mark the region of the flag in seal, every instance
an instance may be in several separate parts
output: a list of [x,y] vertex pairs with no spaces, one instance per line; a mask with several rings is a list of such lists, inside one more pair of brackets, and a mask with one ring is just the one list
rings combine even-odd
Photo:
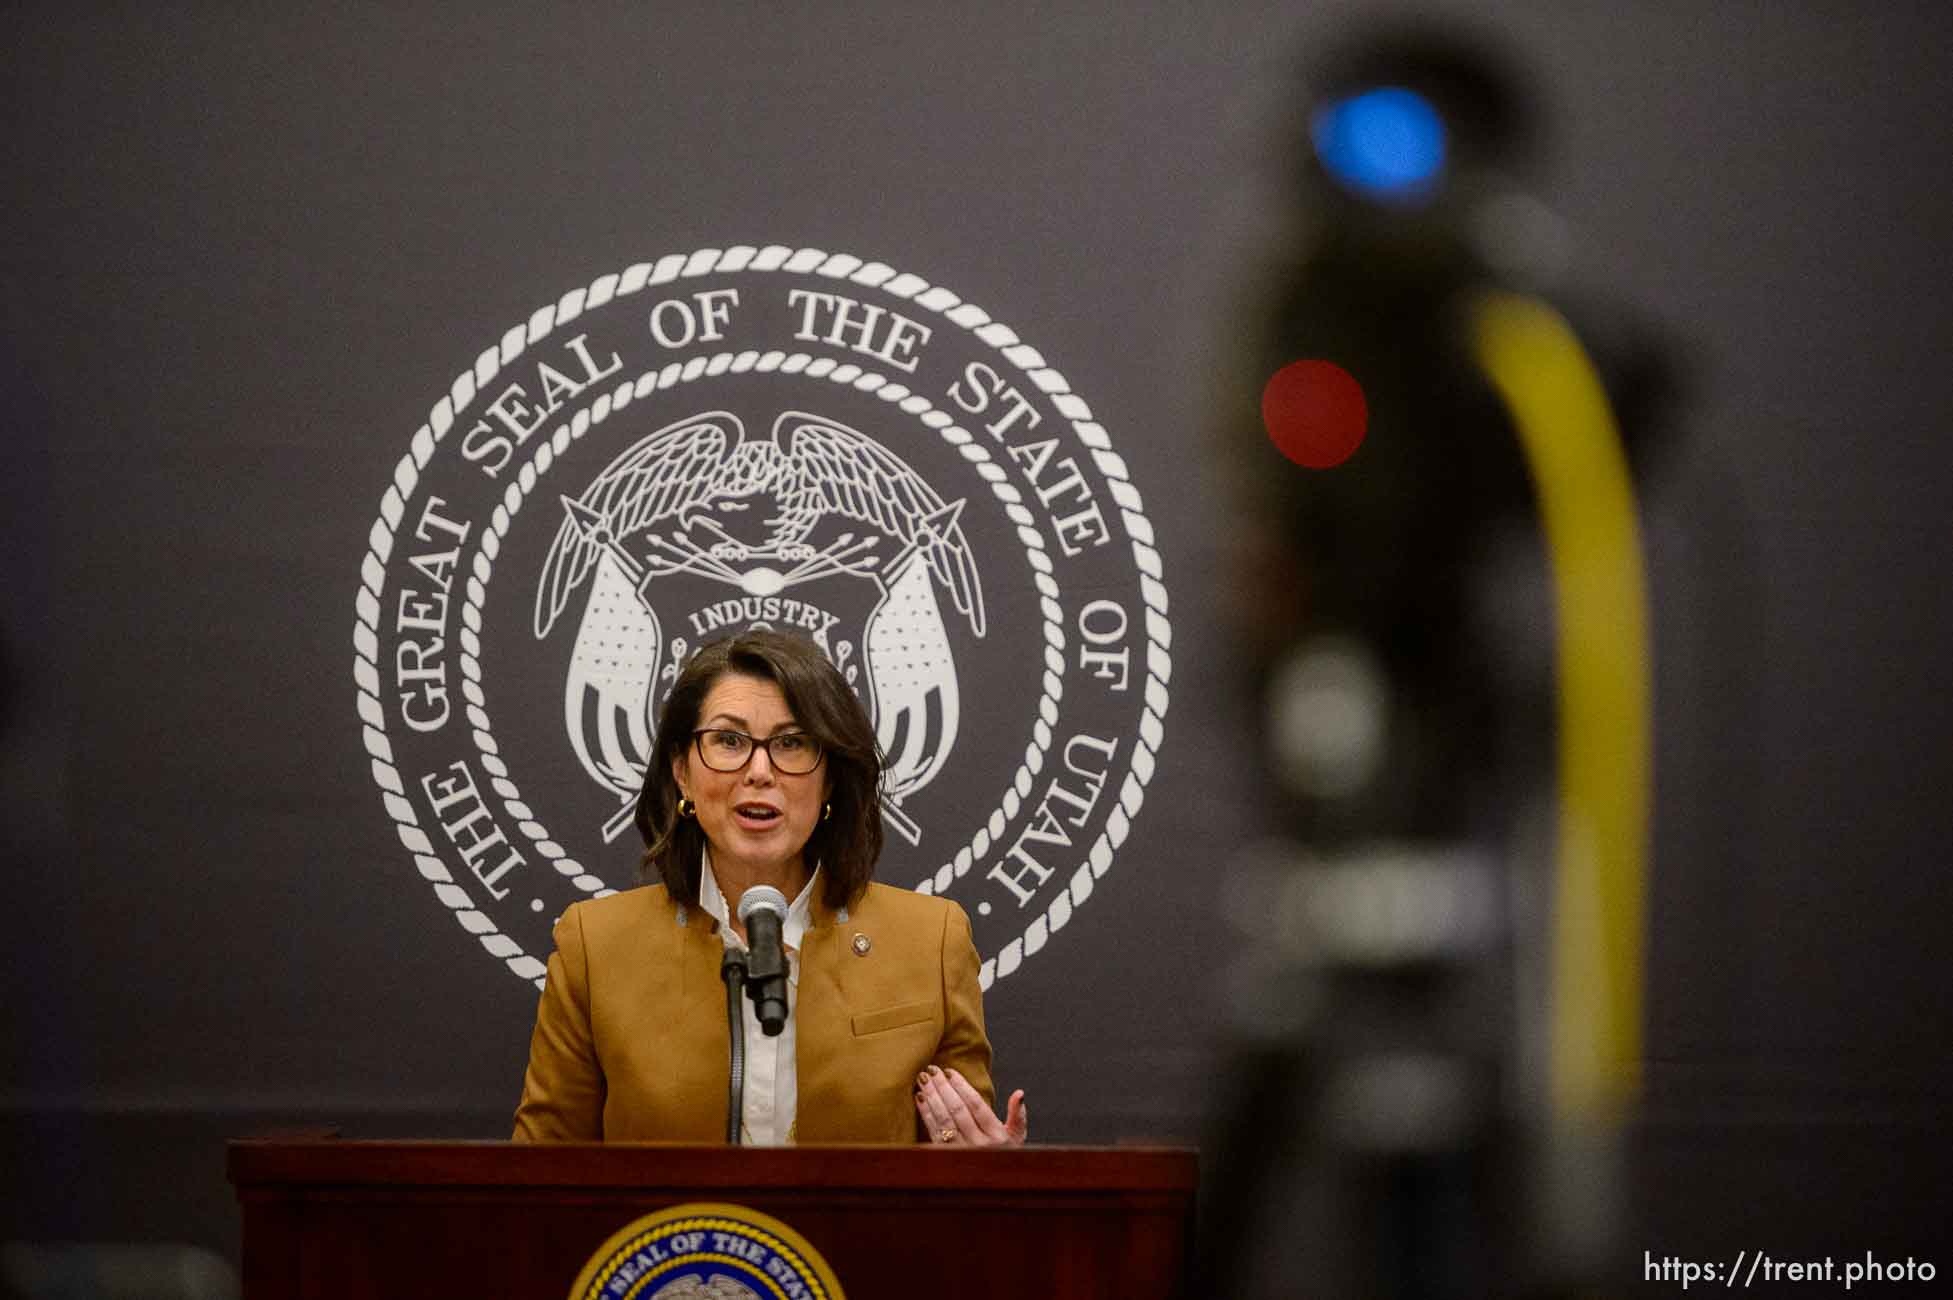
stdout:
[[574,1300],[846,1300],[840,1285],[821,1254],[790,1227],[766,1214],[730,1203],[689,1203],[646,1215],[614,1234],[586,1263],[568,1294]]
[[369,534],[356,599],[354,681],[366,761],[395,834],[438,901],[508,971],[540,984],[554,920],[573,901],[631,886],[638,855],[622,842],[664,694],[685,659],[703,643],[755,626],[797,630],[815,640],[863,700],[888,759],[882,880],[957,899],[972,917],[985,988],[1039,951],[1105,881],[1142,805],[1163,739],[1172,667],[1168,598],[1154,532],[1125,461],[1072,383],[1012,329],[944,287],[854,255],[773,245],[673,254],[604,275],[530,314],[449,383],[395,466]]

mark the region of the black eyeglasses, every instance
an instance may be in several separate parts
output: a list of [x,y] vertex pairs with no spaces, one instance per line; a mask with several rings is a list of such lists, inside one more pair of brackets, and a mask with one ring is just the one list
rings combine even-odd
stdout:
[[825,751],[819,741],[806,733],[795,732],[783,733],[761,740],[740,731],[725,729],[701,729],[693,732],[696,749],[702,762],[711,770],[726,773],[740,771],[749,763],[756,748],[765,748],[773,770],[790,775],[802,775],[813,772],[821,763]]

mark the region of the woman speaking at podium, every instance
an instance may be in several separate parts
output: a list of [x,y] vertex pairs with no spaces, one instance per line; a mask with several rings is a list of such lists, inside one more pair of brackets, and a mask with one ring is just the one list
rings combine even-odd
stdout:
[[781,925],[787,964],[785,1026],[770,1037],[746,1014],[742,1143],[874,1142],[988,1146],[1023,1143],[1029,1122],[1021,1091],[1010,1096],[1005,1120],[996,1115],[976,956],[967,915],[953,902],[872,882],[881,846],[881,761],[872,724],[847,684],[812,641],[771,631],[752,631],[703,647],[684,667],[666,702],[634,818],[647,846],[642,874],[660,882],[572,905],[557,924],[513,1136],[517,1141],[722,1141],[729,1133],[729,1029],[720,965],[727,949],[748,945],[739,905],[747,891],[770,885],[790,902]]

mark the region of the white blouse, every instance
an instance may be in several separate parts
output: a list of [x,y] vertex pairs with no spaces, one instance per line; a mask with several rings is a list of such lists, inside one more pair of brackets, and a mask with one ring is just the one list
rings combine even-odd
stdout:
[[[799,958],[798,948],[811,921],[811,902],[821,872],[818,867],[789,907],[782,931],[787,960],[788,1013],[780,1035],[766,1037],[750,999],[742,997],[746,1065],[742,1113],[742,1145],[788,1145],[794,1142],[797,1099],[796,1017]],[[715,877],[708,851],[702,854],[699,894],[700,907],[719,923],[719,932],[726,948],[748,949],[745,940],[733,929],[728,903]]]

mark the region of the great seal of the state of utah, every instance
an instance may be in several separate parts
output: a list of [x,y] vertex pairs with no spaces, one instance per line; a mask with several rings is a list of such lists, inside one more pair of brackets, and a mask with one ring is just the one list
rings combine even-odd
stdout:
[[800,630],[817,642],[860,694],[888,759],[882,880],[956,898],[973,915],[985,986],[1019,968],[1101,887],[1138,814],[1161,747],[1171,671],[1168,599],[1153,531],[1123,458],[1063,375],[1007,326],[938,284],[850,255],[772,246],[677,253],[601,276],[511,327],[448,386],[398,462],[371,530],[356,599],[354,680],[365,749],[386,813],[414,867],[461,926],[520,978],[541,983],[554,920],[571,901],[631,886],[638,857],[628,818],[662,700],[682,660],[704,642],[753,625]]

